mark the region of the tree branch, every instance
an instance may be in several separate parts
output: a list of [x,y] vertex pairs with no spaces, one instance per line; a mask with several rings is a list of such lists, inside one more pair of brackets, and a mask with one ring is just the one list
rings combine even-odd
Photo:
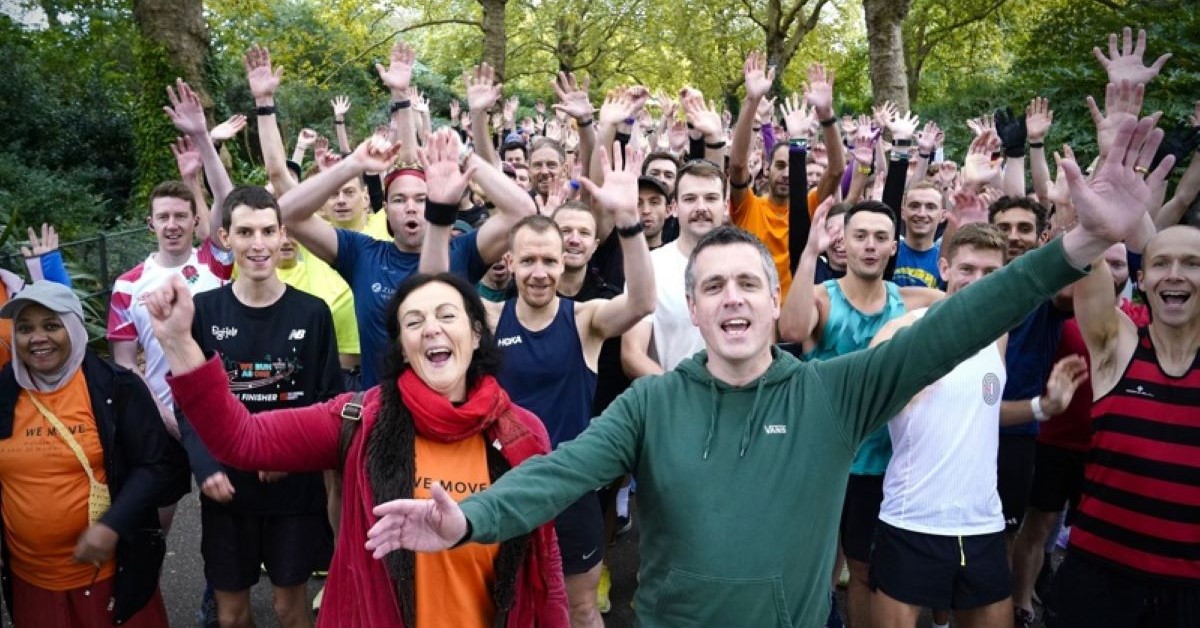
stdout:
[[765,31],[767,30],[767,26],[755,16],[754,8],[749,0],[740,0],[746,9],[745,15],[755,24]]
[[373,50],[386,43],[398,35],[418,29],[436,26],[453,24],[473,26],[478,28],[482,31],[482,25],[481,21],[450,18],[451,19],[433,20],[417,23],[394,31],[373,43],[352,58],[340,64],[329,73],[317,86],[321,86],[326,84],[346,66],[360,60]]
[[[993,0],[991,4],[982,11],[978,13],[964,18],[947,26],[935,27],[928,31],[926,41],[933,40],[934,42],[931,46],[935,45],[948,34],[969,25],[983,20],[1003,6],[1008,0]],[[1103,2],[1103,0],[1093,0],[1099,2]]]

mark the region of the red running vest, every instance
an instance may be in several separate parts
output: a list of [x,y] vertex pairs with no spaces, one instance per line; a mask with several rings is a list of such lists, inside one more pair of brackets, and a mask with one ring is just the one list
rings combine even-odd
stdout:
[[1116,387],[1093,405],[1093,437],[1081,501],[1070,539],[1071,547],[1151,579],[1200,583],[1200,353],[1184,376],[1172,378],[1161,370],[1147,328],[1139,328],[1137,349]]

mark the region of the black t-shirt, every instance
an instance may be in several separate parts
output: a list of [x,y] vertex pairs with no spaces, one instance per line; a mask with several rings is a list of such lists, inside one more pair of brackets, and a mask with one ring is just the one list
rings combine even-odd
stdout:
[[[221,288],[198,294],[195,298],[196,312],[191,333],[203,350],[220,353],[233,392],[252,413],[276,409],[310,406],[343,392],[332,318],[327,305],[320,299],[288,286],[280,299],[270,306],[259,308],[247,307],[234,296],[231,283]],[[266,515],[302,514],[324,512],[326,504],[323,480],[320,472],[290,474],[278,482],[260,483],[256,470],[238,470],[221,464],[237,492],[228,506],[239,512]],[[196,448],[185,441],[192,457]]]
[[598,245],[589,263],[589,267],[597,271],[607,284],[620,291],[624,289],[625,278],[620,238],[614,229],[607,239]]
[[820,285],[825,281],[831,279],[839,279],[845,276],[846,270],[844,269],[840,271],[833,269],[829,264],[825,256],[818,257],[818,261],[814,275],[814,285]]

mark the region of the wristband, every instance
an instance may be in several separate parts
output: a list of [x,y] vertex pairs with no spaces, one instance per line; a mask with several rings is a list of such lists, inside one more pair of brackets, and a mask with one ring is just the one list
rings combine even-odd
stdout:
[[457,205],[435,202],[426,198],[425,205],[424,216],[429,223],[438,226],[448,227],[453,225],[457,219],[457,214],[458,210]]
[[872,167],[868,165],[858,164],[856,167],[857,174],[868,175],[872,172]]
[[336,118],[334,124],[337,125],[344,125],[346,121],[342,120],[336,120]]
[[577,128],[584,128],[592,125],[594,121],[594,118],[590,118],[585,121],[577,121]]
[[729,185],[732,189],[736,189],[740,190],[748,188],[752,182],[752,178],[742,183],[737,183],[730,180]]
[[269,105],[265,106],[258,106],[254,109],[257,116],[265,116],[274,115],[278,112],[275,105]]
[[626,124],[631,125],[632,125],[636,123],[636,118],[630,117],[626,117],[623,122]]
[[1039,422],[1044,422],[1049,418],[1042,409],[1039,395],[1030,400],[1030,408],[1035,419]]
[[1023,158],[1025,155],[1025,150],[1023,145],[1016,145],[1018,146],[1004,148],[1004,154],[1006,158]]
[[755,132],[760,132],[762,128],[763,127],[759,126],[757,127],[752,127],[752,131]]
[[411,105],[411,100],[401,100],[399,101],[393,101],[390,106],[389,113],[394,113],[400,110],[409,108]]
[[724,140],[720,140],[722,141],[710,143],[705,141],[705,147],[711,149],[717,149],[724,148],[726,144]]
[[894,139],[892,143],[894,147],[911,147],[913,144],[911,137],[906,139]]
[[615,230],[620,238],[629,238],[634,237],[644,232],[644,224],[640,221],[631,226],[625,227],[617,227]]
[[1029,148],[1044,148],[1044,142],[1031,142],[1028,144]]
[[828,127],[834,125],[838,120],[836,116],[832,116],[829,118],[823,119],[819,121],[820,126],[824,127]]
[[931,153],[924,153],[918,152],[918,156],[922,159],[928,160],[932,160],[933,155],[932,151]]
[[794,151],[807,151],[809,147],[808,141],[804,138],[795,138],[789,140],[789,150]]

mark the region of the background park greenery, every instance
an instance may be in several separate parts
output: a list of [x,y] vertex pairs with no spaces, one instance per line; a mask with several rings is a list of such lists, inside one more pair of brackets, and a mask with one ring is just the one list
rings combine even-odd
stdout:
[[[761,48],[779,68],[779,92],[798,90],[807,64],[819,60],[835,68],[839,112],[859,112],[887,97],[946,127],[948,155],[960,159],[968,141],[964,119],[1005,106],[1021,109],[1033,96],[1048,96],[1056,116],[1050,144],[1068,142],[1087,157],[1094,152],[1094,135],[1083,97],[1103,94],[1104,74],[1090,50],[1126,24],[1149,31],[1148,57],[1174,52],[1162,75],[1147,91],[1147,109],[1163,109],[1168,128],[1185,117],[1200,94],[1200,11],[1193,0],[426,0],[397,3],[362,0],[8,0],[0,8],[0,188],[0,225],[55,222],[67,239],[136,222],[145,212],[144,197],[155,182],[178,176],[167,143],[176,136],[162,112],[165,86],[177,75],[200,87],[215,122],[252,107],[241,64],[241,53],[255,41],[266,45],[286,72],[278,101],[282,128],[289,143],[304,125],[332,137],[331,97],[348,94],[354,104],[349,115],[351,136],[360,138],[385,119],[387,96],[373,72],[397,37],[415,44],[420,64],[415,81],[429,96],[435,117],[445,117],[449,100],[462,94],[461,72],[483,59],[501,68],[506,94],[520,96],[524,116],[538,98],[552,103],[551,76],[563,68],[590,76],[595,101],[609,88],[633,82],[674,91],[688,83],[736,112],[745,52]],[[256,181],[260,159],[252,125],[230,147],[237,181]]]

